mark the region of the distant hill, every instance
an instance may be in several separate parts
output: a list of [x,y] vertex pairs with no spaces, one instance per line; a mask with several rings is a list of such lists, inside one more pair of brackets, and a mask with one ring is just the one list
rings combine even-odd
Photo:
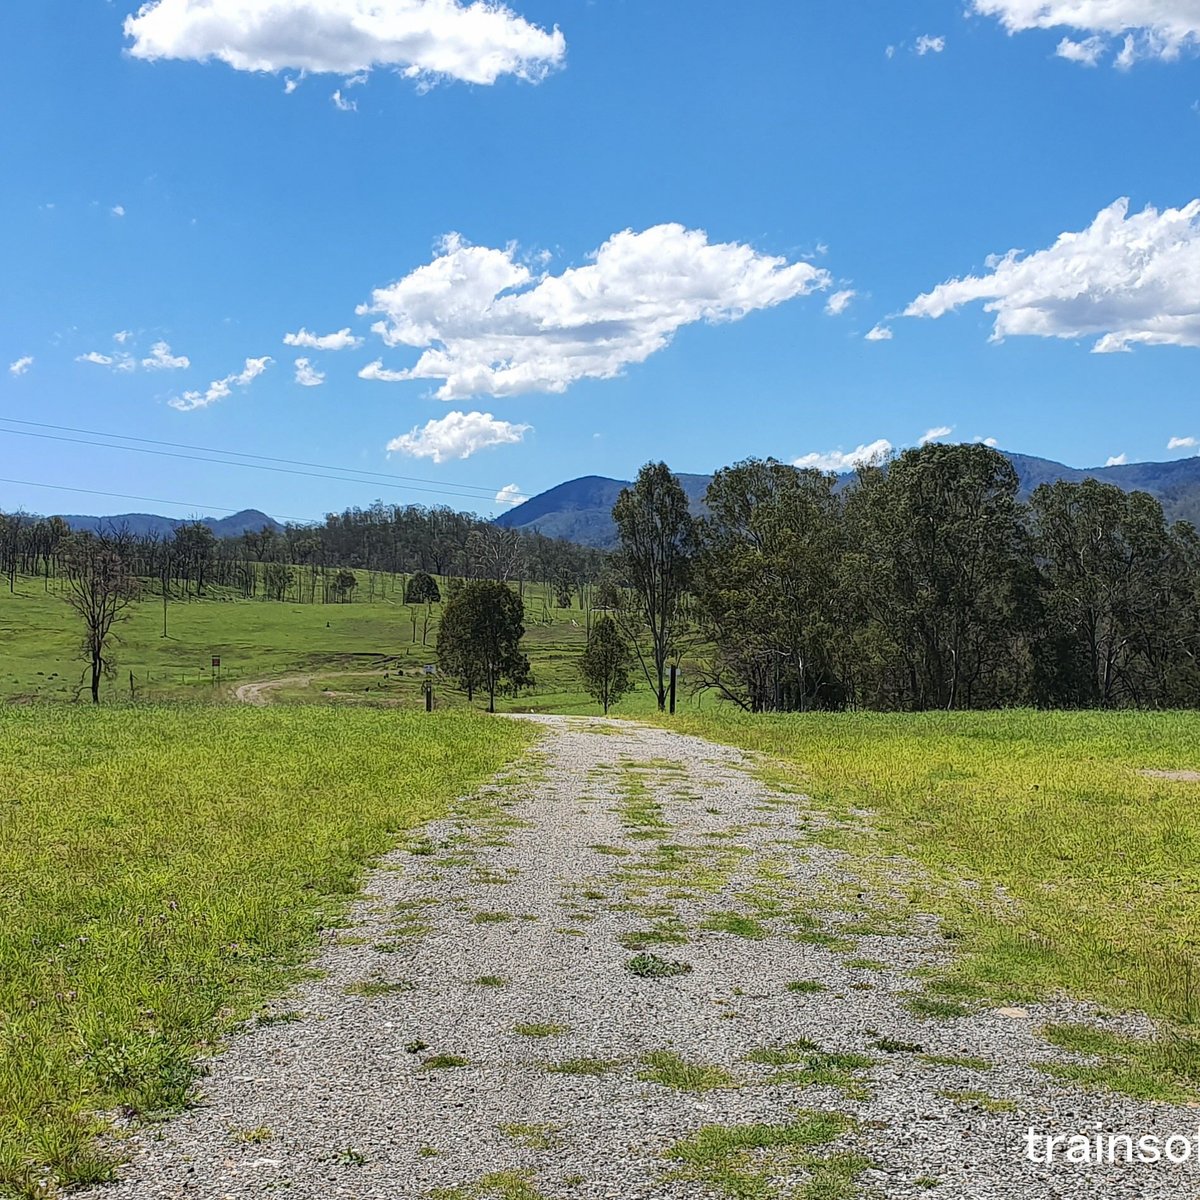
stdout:
[[[1003,451],[1013,464],[1020,480],[1022,498],[1026,499],[1039,484],[1062,481],[1077,482],[1090,477],[1130,490],[1149,492],[1162,503],[1168,520],[1188,520],[1200,526],[1200,456],[1162,463],[1140,463],[1098,468],[1074,468],[1046,459]],[[541,532],[547,536],[605,549],[615,546],[617,539],[611,511],[620,492],[629,482],[590,475],[555,486],[497,517],[496,524],[506,527]],[[683,474],[679,477],[695,514],[703,511],[702,497],[712,477],[708,475]]]
[[[137,537],[152,534],[169,537],[178,525],[194,523],[190,520],[171,518],[153,514],[128,513],[108,516],[66,515],[60,517],[74,530],[126,529]],[[248,509],[223,518],[204,517],[199,519],[201,523],[208,526],[218,538],[241,536],[244,532],[261,530],[265,525],[278,533],[284,528],[277,522],[259,510]]]

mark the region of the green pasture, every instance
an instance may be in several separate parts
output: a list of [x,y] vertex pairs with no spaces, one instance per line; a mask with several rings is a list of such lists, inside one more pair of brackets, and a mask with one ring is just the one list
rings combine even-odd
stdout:
[[123,1109],[145,1116],[178,1106],[192,1077],[192,1059],[286,985],[313,950],[318,929],[336,921],[368,862],[397,843],[405,829],[444,814],[451,802],[519,756],[534,734],[523,725],[464,712],[420,715],[375,708],[332,711],[316,707],[36,705],[0,706],[0,1129],[0,1193],[39,1198],[54,1192],[47,1179],[76,1184],[107,1179],[112,1160],[96,1149],[97,1113]]

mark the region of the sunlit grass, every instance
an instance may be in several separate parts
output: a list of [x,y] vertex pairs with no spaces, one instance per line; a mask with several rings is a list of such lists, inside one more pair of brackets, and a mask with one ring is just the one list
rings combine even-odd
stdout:
[[192,1058],[296,975],[322,926],[337,921],[369,860],[398,843],[404,829],[444,813],[452,800],[517,756],[533,734],[521,725],[466,714],[409,715],[381,710],[50,707],[0,708],[0,765],[5,783],[0,803],[0,1188],[32,1195],[46,1174],[71,1184],[102,1180],[112,1168],[94,1148],[95,1113],[124,1107],[143,1115],[179,1106],[193,1077]]

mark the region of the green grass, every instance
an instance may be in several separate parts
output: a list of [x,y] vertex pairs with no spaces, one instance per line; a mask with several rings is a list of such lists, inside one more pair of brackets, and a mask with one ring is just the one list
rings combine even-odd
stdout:
[[769,931],[766,926],[754,918],[741,914],[730,912],[713,914],[698,925],[701,930],[723,932],[751,940],[762,940],[769,936]]
[[804,994],[815,994],[828,990],[828,986],[818,981],[810,980],[795,980],[786,983],[786,990],[791,993]]
[[[133,671],[138,698],[154,700],[226,700],[240,682],[288,679],[292,682],[269,693],[272,703],[353,706],[376,704],[423,709],[424,664],[433,662],[442,605],[435,603],[423,645],[424,606],[418,606],[415,642],[409,608],[400,603],[399,578],[377,575],[375,599],[368,599],[368,574],[358,571],[359,587],[351,604],[307,604],[243,598],[226,588],[212,588],[204,598],[171,597],[168,606],[168,638],[162,638],[162,608],[155,581],[118,627],[117,678],[104,684],[105,702],[129,696],[128,672]],[[0,640],[6,649],[0,664],[0,698],[67,700],[75,696],[83,665],[78,659],[79,621],[67,604],[59,581],[17,576],[15,594],[0,588]],[[496,698],[498,709],[597,715],[601,708],[581,690],[577,663],[587,641],[583,611],[545,605],[542,585],[525,584],[526,632],[524,647],[534,669],[535,685],[517,697]],[[650,712],[655,706],[652,694],[643,686],[622,700],[614,716]],[[466,698],[439,678],[434,691],[438,707],[466,706]],[[209,663],[214,654],[222,658],[222,685],[215,688]]]
[[1171,1032],[1149,1041],[1117,1035],[1084,1025],[1058,1024],[1045,1027],[1044,1034],[1053,1045],[1099,1059],[1096,1064],[1044,1064],[1041,1069],[1059,1078],[1090,1086],[1121,1092],[1145,1100],[1159,1100],[1180,1103],[1191,1100],[1200,1092],[1200,1040]]
[[570,1031],[568,1026],[551,1022],[534,1022],[514,1025],[514,1032],[521,1036],[532,1038],[543,1038],[560,1036]]
[[548,1073],[589,1076],[600,1076],[619,1069],[622,1065],[619,1060],[608,1060],[593,1058],[576,1058],[548,1064],[544,1068]]
[[95,1147],[93,1113],[123,1107],[147,1115],[179,1106],[193,1077],[192,1059],[297,976],[322,927],[340,919],[367,863],[399,842],[405,829],[446,813],[454,798],[513,759],[530,742],[530,730],[464,713],[421,715],[360,709],[331,714],[318,708],[0,707],[0,991],[5,1036],[0,1041],[0,1189],[31,1196],[43,1174],[72,1185],[106,1179],[112,1164]]
[[639,1073],[638,1078],[646,1082],[651,1082],[680,1091],[703,1092],[737,1086],[737,1079],[722,1067],[712,1064],[688,1062],[676,1053],[666,1050],[647,1053],[642,1059],[644,1070]]
[[798,1169],[808,1172],[810,1181],[789,1195],[805,1200],[846,1200],[856,1194],[854,1180],[870,1163],[856,1155],[842,1154],[820,1157],[812,1151],[837,1139],[854,1127],[851,1119],[839,1113],[801,1111],[793,1114],[787,1123],[731,1126],[709,1125],[667,1149],[666,1157],[680,1165],[667,1174],[667,1179],[697,1183],[716,1194],[739,1200],[772,1200],[782,1194],[778,1180]]
[[641,953],[630,959],[626,964],[626,969],[636,976],[643,978],[660,979],[692,973],[693,968],[691,964],[683,961],[664,959],[651,953]]

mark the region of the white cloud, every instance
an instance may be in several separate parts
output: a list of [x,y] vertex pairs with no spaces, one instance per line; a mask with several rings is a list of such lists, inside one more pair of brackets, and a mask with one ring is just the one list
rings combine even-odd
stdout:
[[284,334],[283,343],[291,347],[333,351],[356,348],[362,345],[364,339],[351,334],[351,330],[347,327],[335,333],[324,335],[317,335],[302,328],[296,333]]
[[168,343],[164,341],[158,341],[152,346],[148,357],[142,359],[142,367],[151,370],[170,370],[185,369],[190,366],[190,359],[185,355],[174,355]]
[[344,112],[357,111],[357,102],[344,98],[340,89],[333,92],[331,98],[335,107]]
[[9,373],[15,377],[26,374],[35,361],[33,356],[22,356],[9,364]]
[[1128,461],[1127,453],[1123,452],[1119,454],[1106,459],[1105,466],[1108,467],[1126,465]]
[[1194,0],[973,0],[974,12],[998,18],[1010,34],[1035,29],[1065,28],[1084,34],[1084,40],[1078,42],[1065,38],[1058,46],[1059,56],[1094,66],[1104,50],[1120,42],[1121,48],[1114,60],[1116,66],[1129,67],[1135,60],[1144,58],[1177,59],[1183,50],[1200,45],[1200,5]]
[[510,508],[518,506],[526,501],[528,497],[524,495],[518,485],[513,482],[501,488],[495,495],[495,502]]
[[268,355],[255,359],[247,358],[242,371],[212,382],[204,392],[194,391],[185,392],[182,397],[178,397],[168,401],[169,406],[181,412],[187,412],[206,407],[229,396],[234,386],[245,388],[255,379],[262,374],[273,361]]
[[1094,36],[1078,41],[1065,37],[1059,43],[1056,49],[1057,56],[1089,67],[1096,67],[1108,46],[1104,38]]
[[131,331],[127,330],[122,330],[117,332],[113,336],[113,340],[119,344],[123,345],[129,341],[133,336]]
[[857,294],[852,288],[835,292],[826,303],[826,312],[831,315],[841,315],[848,307]]
[[793,466],[842,473],[850,471],[861,465],[883,460],[891,455],[894,448],[890,442],[885,439],[879,439],[871,443],[862,445],[849,452],[838,450],[822,453],[814,452],[801,456],[793,461]]
[[953,431],[953,427],[945,426],[929,428],[918,440],[918,444],[922,446],[930,443],[939,441],[949,436]]
[[865,340],[874,342],[881,341],[892,340],[894,335],[892,330],[888,327],[881,324],[876,324],[865,336]]
[[984,310],[996,314],[993,341],[1015,334],[1073,339],[1095,335],[1094,353],[1125,351],[1136,343],[1200,347],[1200,200],[1160,213],[1152,207],[1130,217],[1126,198],[1102,210],[1087,230],[1061,234],[1053,246],[1021,258],[1019,250],[989,261],[989,274],[952,280],[915,299],[904,316],[937,318],[975,301],[986,301]]
[[705,232],[667,223],[637,233],[627,230],[610,238],[592,256],[589,265],[535,277],[511,245],[502,250],[470,246],[453,233],[443,240],[438,258],[388,287],[377,289],[358,313],[384,316],[371,327],[390,346],[403,345],[423,349],[415,366],[387,373],[376,363],[360,374],[364,379],[440,379],[439,399],[454,400],[480,394],[510,396],[531,391],[561,393],[580,378],[609,379],[667,346],[678,329],[690,323],[731,321],[832,284],[831,275],[823,269],[762,254],[740,243],[709,243]]
[[505,74],[536,81],[565,60],[566,45],[562,34],[535,26],[495,0],[479,0],[466,5],[456,0],[248,0],[150,0],[124,22],[132,56],[151,61],[162,59],[219,60],[240,71],[260,72],[297,71],[351,76],[378,67],[397,67],[406,77],[425,81],[442,77],[489,85]]
[[981,436],[977,436],[972,440],[978,444],[982,444],[991,448],[997,448],[999,443],[997,438],[990,436],[985,437]]
[[115,205],[110,210],[112,214],[117,217],[123,217],[127,214],[125,208],[121,205]]
[[1200,446],[1200,442],[1196,437],[1190,436],[1182,437],[1171,437],[1167,445],[1168,452],[1181,449],[1194,449]]
[[532,427],[498,420],[489,413],[452,411],[443,418],[430,420],[422,427],[415,427],[407,434],[396,437],[388,443],[387,450],[415,457],[427,457],[439,464],[450,459],[464,459],[481,450],[494,446],[519,443]]
[[921,35],[917,40],[914,48],[917,56],[924,56],[930,53],[939,54],[945,50],[946,40],[944,36]]
[[299,77],[292,77],[285,80],[284,89],[285,94],[290,95],[294,93],[299,84]]
[[323,384],[326,377],[324,373],[314,368],[308,358],[300,357],[295,360],[295,383],[305,387],[315,387]]
[[897,49],[896,45],[888,45],[885,50],[885,55],[889,60],[895,57]]

